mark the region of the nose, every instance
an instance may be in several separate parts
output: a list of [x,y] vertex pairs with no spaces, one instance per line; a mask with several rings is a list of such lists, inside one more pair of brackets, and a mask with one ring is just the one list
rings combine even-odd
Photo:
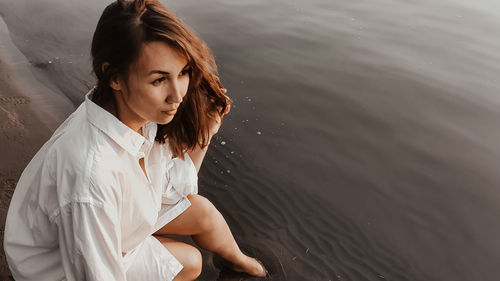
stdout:
[[170,84],[171,84],[169,88],[168,89],[168,94],[166,100],[167,103],[172,104],[176,104],[174,103],[180,104],[183,100],[183,94],[180,92],[182,91],[180,86],[177,80],[173,80]]

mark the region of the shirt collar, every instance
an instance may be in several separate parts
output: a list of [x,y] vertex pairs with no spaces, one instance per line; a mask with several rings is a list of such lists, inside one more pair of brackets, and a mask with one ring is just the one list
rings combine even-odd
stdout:
[[88,121],[102,131],[124,149],[132,155],[137,156],[142,146],[146,143],[150,147],[153,145],[156,134],[157,128],[157,123],[148,121],[143,127],[143,131],[144,137],[127,126],[109,112],[93,102],[91,99],[95,87],[85,95],[85,103]]

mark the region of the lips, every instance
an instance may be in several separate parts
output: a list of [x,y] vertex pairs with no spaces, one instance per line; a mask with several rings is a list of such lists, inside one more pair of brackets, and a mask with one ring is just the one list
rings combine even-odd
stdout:
[[174,110],[165,111],[161,111],[164,113],[168,115],[175,115],[175,114],[177,110],[178,109],[172,109]]

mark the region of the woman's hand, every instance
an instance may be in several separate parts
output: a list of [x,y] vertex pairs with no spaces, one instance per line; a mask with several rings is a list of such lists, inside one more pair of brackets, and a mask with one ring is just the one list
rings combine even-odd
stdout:
[[[231,105],[229,102],[222,114],[215,114],[214,118],[211,119],[209,129],[209,135],[210,139],[217,133],[222,123],[223,116],[230,112]],[[227,92],[227,89],[223,89],[224,94],[228,93]]]
[[[209,128],[209,137],[208,144],[209,144],[212,138],[218,131],[222,123],[222,120],[225,115],[230,112],[231,103],[230,99],[226,97],[226,107],[222,113],[221,112],[222,108],[217,108],[214,113],[214,117],[210,119]],[[198,172],[201,166],[203,160],[208,149],[208,145],[206,146],[202,147],[199,145],[195,147],[195,148],[188,152],[190,157],[194,164],[196,168],[197,172]],[[228,89],[222,89],[224,96]]]

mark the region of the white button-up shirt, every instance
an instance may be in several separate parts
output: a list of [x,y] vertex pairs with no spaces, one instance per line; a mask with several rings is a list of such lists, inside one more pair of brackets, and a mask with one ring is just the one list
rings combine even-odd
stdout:
[[[143,136],[132,130],[111,114],[90,100],[91,90],[76,111],[69,116],[37,153],[23,172],[15,190],[8,212],[5,229],[4,246],[9,266],[15,280],[126,280],[127,265],[123,253],[128,253],[139,245],[146,238],[185,210],[190,204],[186,194],[197,193],[197,171],[187,152],[184,160],[173,158],[168,146],[154,141],[157,125],[148,121],[143,127]],[[147,178],[139,164],[139,158],[144,158]]]

